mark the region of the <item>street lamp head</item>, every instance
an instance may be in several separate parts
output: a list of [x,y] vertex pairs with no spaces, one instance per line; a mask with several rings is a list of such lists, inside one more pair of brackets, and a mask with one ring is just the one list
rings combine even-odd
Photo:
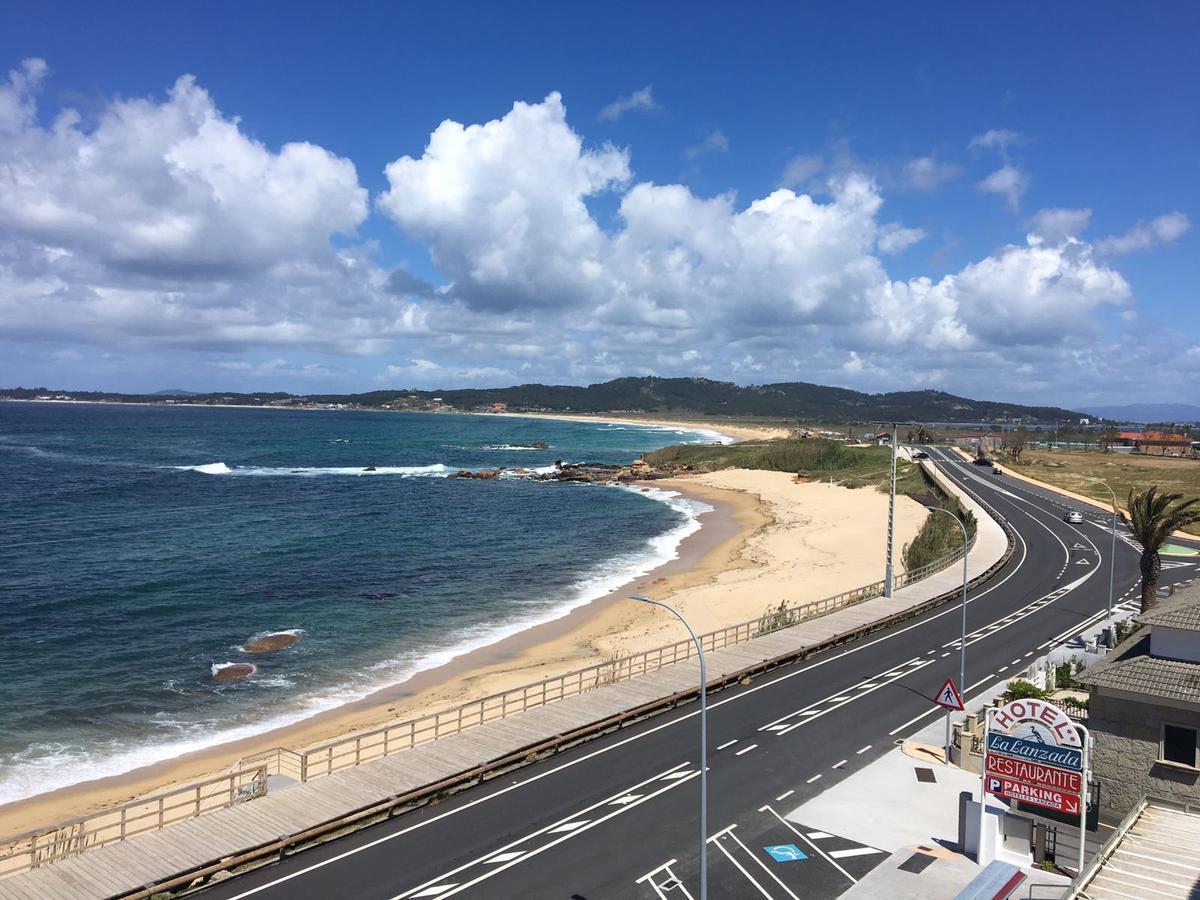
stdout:
[[654,603],[655,601],[648,597],[641,595],[629,595],[629,599],[631,599],[646,603]]

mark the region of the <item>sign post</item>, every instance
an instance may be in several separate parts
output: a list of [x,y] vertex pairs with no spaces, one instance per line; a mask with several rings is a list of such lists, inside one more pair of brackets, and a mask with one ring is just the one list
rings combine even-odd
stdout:
[[1080,816],[1079,872],[1084,866],[1089,765],[1087,761],[1092,744],[1087,728],[1076,724],[1058,707],[1040,700],[1022,698],[987,711],[981,786],[981,844],[983,831],[985,798],[988,793],[1070,815]]
[[964,711],[964,705],[961,695],[952,678],[947,678],[943,684],[935,698],[935,703],[947,710],[945,722],[945,764],[950,765],[951,737],[951,712],[956,711]]

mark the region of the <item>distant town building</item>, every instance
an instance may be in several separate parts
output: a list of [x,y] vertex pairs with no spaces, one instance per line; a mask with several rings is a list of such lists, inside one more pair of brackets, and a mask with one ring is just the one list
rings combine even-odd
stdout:
[[509,405],[505,402],[494,402],[489,407],[489,413],[503,413],[507,411]]
[[1166,455],[1169,450],[1180,453],[1190,450],[1192,441],[1187,435],[1152,431],[1122,431],[1117,436],[1116,445],[1131,447],[1136,452],[1146,452],[1151,448],[1159,448],[1162,455]]
[[1096,745],[1091,764],[1101,783],[1101,806],[1115,817],[1123,817],[1145,796],[1190,803],[1200,802],[1200,583],[1187,589],[1141,617],[1144,627],[1084,672],[1080,680],[1090,688],[1087,722]]

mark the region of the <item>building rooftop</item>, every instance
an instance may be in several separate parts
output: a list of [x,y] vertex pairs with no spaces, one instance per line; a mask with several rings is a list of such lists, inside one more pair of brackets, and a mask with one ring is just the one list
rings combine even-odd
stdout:
[[1200,631],[1200,582],[1196,582],[1170,599],[1159,603],[1155,608],[1140,617],[1141,622],[1150,625],[1160,625],[1164,627]]
[[1179,700],[1200,705],[1200,663],[1156,658],[1150,655],[1150,634],[1140,631],[1113,650],[1110,654],[1088,668],[1081,676],[1081,680],[1090,687],[1102,687],[1154,697]]

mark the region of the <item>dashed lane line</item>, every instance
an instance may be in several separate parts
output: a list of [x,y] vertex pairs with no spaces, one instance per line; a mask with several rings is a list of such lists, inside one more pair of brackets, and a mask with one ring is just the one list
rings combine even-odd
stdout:
[[[391,900],[414,900],[419,897],[448,897],[459,893],[495,875],[531,858],[677,787],[699,774],[698,770],[685,771],[685,778],[674,777],[688,764],[682,763],[582,810],[565,820],[560,820],[426,882],[394,896]],[[513,852],[523,846],[522,854],[497,865],[490,865],[490,860],[501,853]],[[449,881],[471,869],[482,865],[489,865],[484,871],[465,881]],[[662,785],[630,802],[621,802],[632,793],[655,783]],[[602,812],[598,817],[587,819],[575,818],[595,812]],[[553,839],[538,844],[536,839],[555,834]]]
[[750,752],[759,746],[756,744],[752,744],[735,753],[735,756],[741,756],[745,754]]

